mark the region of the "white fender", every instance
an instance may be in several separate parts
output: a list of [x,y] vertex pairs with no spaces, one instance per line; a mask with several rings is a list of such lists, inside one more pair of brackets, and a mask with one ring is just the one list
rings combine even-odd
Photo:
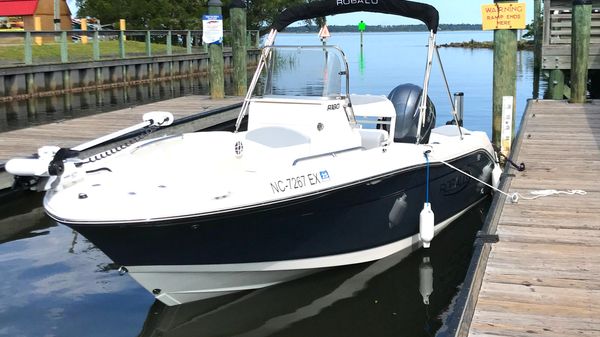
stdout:
[[52,159],[44,158],[29,159],[25,158],[16,158],[10,160],[6,163],[5,168],[7,172],[16,176],[49,176],[48,171],[48,165]]
[[492,171],[492,186],[494,186],[494,188],[498,188],[499,186],[501,176],[502,172],[502,169],[501,169],[499,164],[495,164],[494,168]]
[[39,158],[17,158],[11,159],[6,163],[5,168],[8,173],[18,176],[49,176],[48,169],[49,164],[53,159],[56,153],[59,151],[60,147],[56,146],[44,146],[39,148],[37,152]]
[[434,236],[434,214],[431,208],[431,203],[424,203],[424,206],[420,214],[420,219],[419,230],[420,238],[423,243],[423,248],[429,248]]

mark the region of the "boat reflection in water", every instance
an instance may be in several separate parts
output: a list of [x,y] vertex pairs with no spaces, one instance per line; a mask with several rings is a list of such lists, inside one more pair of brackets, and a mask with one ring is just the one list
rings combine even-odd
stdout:
[[455,224],[435,238],[429,250],[420,250],[409,256],[396,254],[375,262],[339,267],[292,281],[253,291],[240,292],[176,306],[168,306],[157,300],[151,307],[140,335],[146,337],[171,336],[369,336],[386,336],[395,333],[405,336],[433,336],[443,323],[444,312],[451,310],[448,306],[464,278],[472,252],[473,239],[482,222],[482,216],[490,205],[486,199],[457,220]]
[[[46,230],[49,226],[45,212],[42,206],[42,199],[40,194],[30,194],[18,200],[2,200],[0,207],[0,244],[7,242],[48,234],[49,232]],[[56,223],[52,222],[52,226],[56,226]]]

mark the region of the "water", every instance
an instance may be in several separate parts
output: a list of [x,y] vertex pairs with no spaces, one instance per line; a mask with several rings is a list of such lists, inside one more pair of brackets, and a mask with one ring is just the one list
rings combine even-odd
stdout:
[[[427,53],[428,32],[404,32],[402,33],[372,33],[364,34],[362,56],[359,35],[355,33],[339,33],[332,36],[326,43],[339,46],[345,53],[350,65],[350,93],[388,95],[395,86],[405,83],[423,84]],[[464,126],[469,129],[486,131],[491,138],[493,61],[493,50],[486,49],[439,48],[440,54],[452,94],[459,91],[464,92],[465,98],[464,113]],[[520,50],[517,54],[517,76],[516,121],[519,122],[526,106],[526,100],[532,97],[533,85],[533,52]],[[443,124],[450,119],[451,105],[437,59],[434,59],[429,96],[437,107],[438,124]],[[468,41],[472,39],[476,41],[493,41],[492,31],[473,31],[471,32],[439,32],[437,39],[438,44]],[[313,45],[319,42],[315,34],[281,34],[276,42],[280,45],[293,44]]]
[[[473,239],[483,220],[489,201],[483,203],[460,218],[435,239],[430,250],[420,250],[401,261],[400,257],[394,256],[375,262],[333,269],[291,282],[252,292],[246,292],[177,307],[165,307],[127,275],[120,276],[109,258],[76,232],[49,219],[43,212],[39,194],[0,205],[0,336],[355,336],[431,336],[441,327],[445,319],[452,311],[452,300],[461,285],[471,256]],[[395,85],[408,82],[420,83],[423,79],[426,33],[383,33],[365,35],[365,47],[361,63],[357,34],[335,34],[330,42],[344,48],[351,64],[351,91],[359,93],[387,94]],[[441,54],[453,91],[465,91],[465,123],[468,128],[485,130],[490,133],[491,110],[492,52],[487,50],[441,49]],[[517,111],[522,114],[526,98],[531,96],[531,52],[520,52],[519,63]],[[439,68],[434,68],[431,96],[437,104],[439,120],[445,121],[449,107],[439,76]],[[439,42],[491,39],[491,34],[484,32],[441,32]],[[288,43],[293,40],[308,44],[318,43],[314,34],[298,35],[282,34],[280,43]],[[429,286],[433,288],[428,305],[424,304],[422,292]],[[53,112],[44,122],[56,117],[69,118],[68,112]],[[427,275],[432,269],[433,283],[427,283],[422,275]],[[186,89],[195,85],[173,85],[185,89],[176,94],[187,94]],[[128,92],[127,97],[138,97]]]
[[[77,93],[72,93],[48,97],[39,97],[23,100],[8,102],[0,102],[0,132],[9,131],[52,122],[86,116],[98,113],[117,110],[143,104],[189,95],[209,95],[208,79],[204,76],[195,76],[181,79],[155,82],[132,86],[127,86]],[[232,79],[230,75],[225,75],[225,93],[231,95],[233,91]]]

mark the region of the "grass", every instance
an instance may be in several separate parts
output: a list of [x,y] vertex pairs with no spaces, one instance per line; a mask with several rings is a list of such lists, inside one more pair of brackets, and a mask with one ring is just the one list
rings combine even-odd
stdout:
[[[53,42],[49,42],[42,45],[32,45],[33,63],[39,63],[60,62],[60,44]],[[24,63],[24,47],[22,42],[5,45],[0,45],[0,65]],[[68,42],[68,51],[69,61],[84,61],[93,59],[93,46],[91,41],[87,44]],[[119,45],[118,40],[100,41],[100,53],[101,59],[111,59],[118,58],[119,52]],[[142,56],[146,56],[146,47],[144,42],[132,41],[127,40],[125,44],[126,57]],[[151,46],[153,56],[166,55],[166,45],[154,43]],[[186,54],[186,48],[178,46],[173,46],[172,49],[173,54]],[[198,52],[203,49],[194,47],[194,51]]]

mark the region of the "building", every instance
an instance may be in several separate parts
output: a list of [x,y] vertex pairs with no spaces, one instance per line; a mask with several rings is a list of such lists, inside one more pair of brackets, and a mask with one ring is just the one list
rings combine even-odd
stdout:
[[[551,82],[549,86],[556,86],[556,78],[569,79],[568,73],[571,69],[571,50],[572,16],[573,0],[544,0],[544,18],[542,52],[542,69],[550,72]],[[588,78],[591,83],[590,92],[592,98],[600,97],[600,0],[591,0],[592,7],[588,67]]]
[[[31,31],[36,30],[43,30],[50,31],[54,30],[54,0],[0,0],[0,17],[8,17],[10,18],[21,17],[25,30]],[[71,12],[65,0],[59,0],[60,10],[60,24],[61,30],[71,30]],[[35,27],[35,17],[40,17],[40,27]]]

